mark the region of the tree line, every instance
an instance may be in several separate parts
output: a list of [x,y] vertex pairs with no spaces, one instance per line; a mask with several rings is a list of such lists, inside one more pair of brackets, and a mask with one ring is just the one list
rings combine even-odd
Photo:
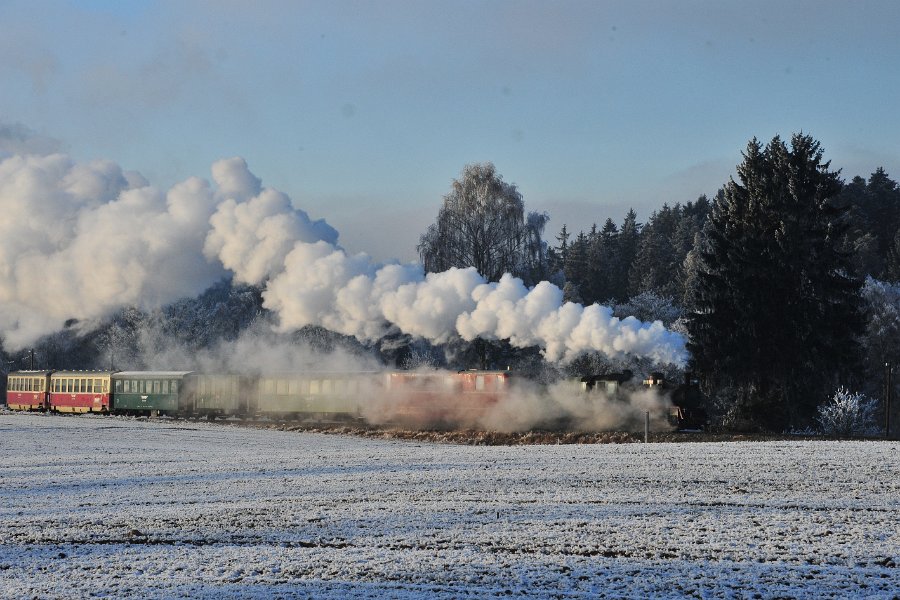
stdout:
[[[734,176],[711,198],[704,196],[685,203],[665,204],[642,223],[631,209],[618,224],[611,218],[583,229],[564,224],[551,243],[543,239],[547,214],[527,213],[516,186],[504,182],[491,163],[468,165],[446,196],[436,223],[421,237],[418,250],[427,271],[441,271],[451,267],[479,266],[479,271],[492,280],[509,271],[531,284],[546,278],[562,288],[567,301],[608,304],[624,317],[631,313],[644,320],[659,320],[686,335],[692,358],[688,366],[700,379],[717,422],[729,428],[778,430],[801,429],[813,422],[817,407],[839,388],[883,396],[884,368],[900,359],[892,333],[900,330],[900,187],[880,166],[866,179],[856,176],[846,183],[825,159],[821,144],[809,135],[795,134],[786,142],[777,136],[765,144],[754,138],[748,143]],[[493,245],[496,253],[482,252],[478,263],[459,248],[486,248]],[[597,369],[598,359],[573,364],[573,369]]]

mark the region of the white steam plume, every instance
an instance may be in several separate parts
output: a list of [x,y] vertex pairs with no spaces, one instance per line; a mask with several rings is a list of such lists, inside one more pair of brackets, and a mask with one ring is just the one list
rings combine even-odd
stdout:
[[14,156],[0,161],[0,313],[0,332],[8,349],[20,347],[60,328],[66,320],[99,318],[122,306],[151,307],[202,291],[229,270],[237,281],[265,286],[264,305],[277,314],[282,332],[314,324],[364,340],[375,340],[394,330],[440,343],[455,338],[509,339],[514,347],[541,346],[549,360],[569,360],[586,351],[600,351],[610,356],[639,355],[661,362],[682,364],[686,358],[684,339],[660,324],[613,317],[610,308],[563,303],[560,289],[545,281],[530,289],[509,274],[496,283],[488,283],[473,269],[455,269],[426,275],[419,264],[376,264],[365,254],[349,255],[337,245],[337,232],[324,221],[313,221],[283,193],[262,186],[241,158],[225,159],[212,165],[213,185],[194,177],[164,192],[149,186],[145,180],[107,161],[78,166],[63,154],[45,156]]
[[0,160],[0,329],[7,349],[20,347],[61,328],[66,320],[98,318],[123,305],[150,306],[200,292],[225,274],[221,266],[207,263],[202,254],[202,245],[215,204],[209,185],[203,180],[192,178],[164,192],[149,186],[143,178],[106,161],[75,165],[67,156],[57,154],[45,156],[21,155]]

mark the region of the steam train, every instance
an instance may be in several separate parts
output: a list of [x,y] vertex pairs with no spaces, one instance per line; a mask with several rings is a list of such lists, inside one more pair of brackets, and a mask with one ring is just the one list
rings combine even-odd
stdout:
[[[104,413],[214,419],[228,417],[286,419],[314,422],[354,422],[421,429],[481,427],[493,413],[510,410],[511,399],[534,391],[507,371],[409,371],[283,374],[253,376],[187,371],[19,371],[8,374],[6,404],[12,410],[52,411],[62,413]],[[603,402],[623,402],[631,374],[612,374],[581,379],[573,393],[585,407]],[[681,404],[668,405],[664,418],[672,427],[697,428],[699,414],[684,386],[668,390],[661,376],[655,375],[641,386],[675,398],[680,393]],[[570,424],[548,409],[548,421],[536,423],[539,427],[568,428]]]

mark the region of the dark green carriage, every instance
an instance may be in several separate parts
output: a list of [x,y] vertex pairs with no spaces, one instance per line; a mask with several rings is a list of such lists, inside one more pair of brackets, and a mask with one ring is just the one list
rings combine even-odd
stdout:
[[185,371],[127,371],[113,374],[113,411],[118,413],[147,414],[189,414],[193,410],[191,396],[193,372]]
[[214,418],[219,416],[248,415],[255,413],[255,390],[245,377],[229,374],[197,374],[195,379],[194,404],[195,410],[198,415]]
[[258,412],[262,414],[319,420],[354,420],[362,418],[362,408],[366,400],[373,392],[373,383],[377,378],[371,374],[289,374],[262,376],[258,382]]

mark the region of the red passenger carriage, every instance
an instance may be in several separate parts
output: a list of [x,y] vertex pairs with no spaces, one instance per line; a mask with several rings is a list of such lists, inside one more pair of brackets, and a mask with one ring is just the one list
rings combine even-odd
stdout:
[[393,372],[386,374],[385,389],[389,419],[407,426],[423,428],[438,427],[476,427],[509,392],[510,371],[461,371],[456,373],[436,372]]
[[112,371],[60,371],[53,373],[50,377],[49,407],[53,411],[70,413],[109,412],[111,408],[110,396]]
[[28,370],[8,373],[6,403],[10,410],[45,410],[48,406],[48,396],[50,371],[41,371]]

